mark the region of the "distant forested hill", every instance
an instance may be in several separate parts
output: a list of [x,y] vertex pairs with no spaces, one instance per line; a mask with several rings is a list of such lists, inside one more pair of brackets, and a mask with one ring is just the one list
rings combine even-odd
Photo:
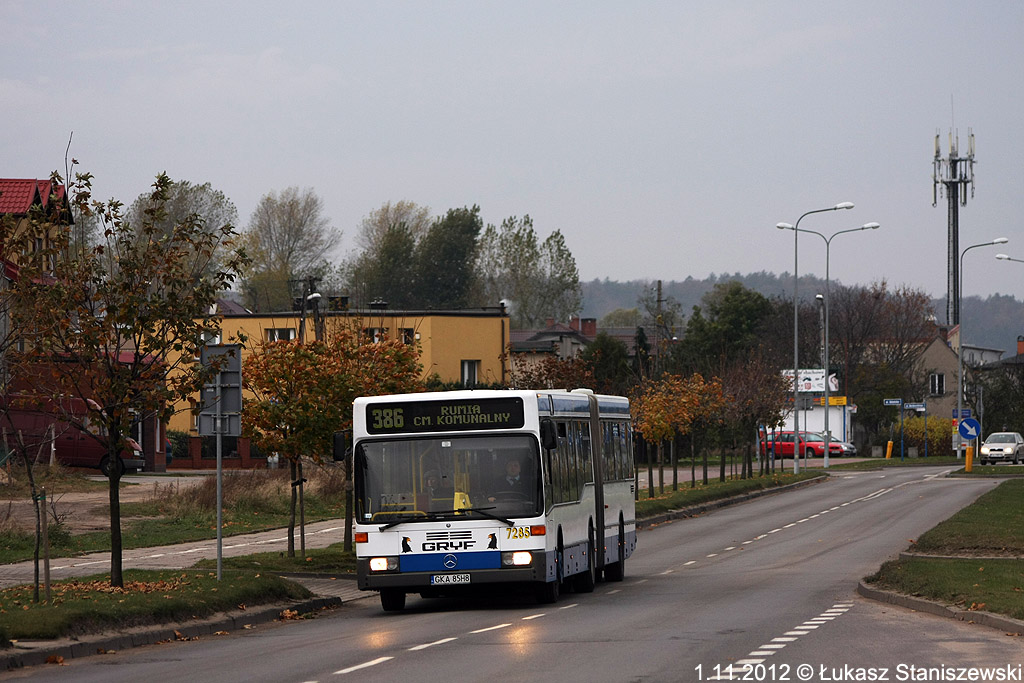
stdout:
[[[965,330],[965,342],[1004,351],[1003,358],[1016,355],[1017,336],[1024,336],[1024,303],[1010,295],[995,294],[983,299],[979,297],[965,297],[961,305]],[[702,297],[717,284],[736,280],[748,288],[767,296],[792,299],[792,276],[762,272],[747,275],[735,274],[712,275],[703,280],[688,278],[683,281],[662,281],[663,297],[672,299],[679,303],[684,316],[688,316],[695,305],[699,305]],[[637,280],[623,282],[597,279],[582,283],[583,299],[583,316],[600,319],[613,310],[636,308],[645,288],[653,288],[656,282]],[[824,280],[810,276],[800,279],[799,288],[801,299],[810,299],[814,294],[824,292]],[[934,314],[940,323],[945,321],[945,297],[933,299]]]

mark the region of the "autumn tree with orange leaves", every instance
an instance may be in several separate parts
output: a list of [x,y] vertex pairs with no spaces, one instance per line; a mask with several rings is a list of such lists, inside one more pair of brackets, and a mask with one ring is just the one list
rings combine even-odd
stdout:
[[[659,469],[661,464],[661,444],[680,435],[691,434],[705,426],[720,414],[726,404],[721,382],[717,377],[706,381],[699,373],[686,378],[675,375],[665,375],[659,380],[648,381],[643,384],[633,402],[634,426],[646,441],[655,445]],[[652,497],[654,487],[652,465],[648,458],[649,490]],[[705,454],[704,469],[704,480],[707,484],[707,462]],[[696,440],[691,438],[691,449]]]
[[[276,453],[288,460],[293,484],[288,532],[288,557],[295,556],[294,533],[298,506],[300,528],[304,527],[302,508],[302,466],[305,459],[319,464],[331,450],[334,433],[352,428],[352,401],[358,396],[421,391],[419,353],[416,347],[397,340],[385,339],[375,342],[363,339],[351,328],[340,324],[328,328],[324,339],[302,344],[296,341],[263,342],[250,349],[242,365],[245,388],[252,392],[253,398],[246,400],[243,415],[243,434],[253,439],[262,451]],[[305,552],[304,533],[300,533],[301,552]]]
[[[18,331],[24,351],[11,350],[5,361],[20,372],[17,392],[23,400],[45,407],[55,422],[65,423],[99,444],[106,453],[99,466],[108,479],[111,553],[110,585],[123,587],[120,482],[125,466],[120,455],[131,450],[130,436],[139,418],[166,421],[173,412],[175,403],[197,392],[217,371],[217,367],[202,367],[194,361],[206,340],[219,332],[219,320],[209,313],[219,294],[230,287],[248,261],[237,245],[233,225],[208,223],[195,213],[166,222],[171,181],[164,173],[155,178],[146,209],[135,223],[127,221],[119,200],[95,201],[91,197],[92,174],[78,173],[68,188],[68,204],[77,214],[99,222],[102,234],[95,245],[74,245],[69,214],[29,218],[33,228],[20,235],[27,242],[7,253],[35,254],[19,264],[21,274],[10,285],[10,328]],[[54,173],[54,188],[64,181]]]
[[595,377],[589,363],[579,357],[564,359],[551,355],[536,363],[529,363],[518,356],[522,354],[511,354],[512,361],[510,365],[509,386],[514,388],[535,389],[560,389],[591,388],[595,387]]

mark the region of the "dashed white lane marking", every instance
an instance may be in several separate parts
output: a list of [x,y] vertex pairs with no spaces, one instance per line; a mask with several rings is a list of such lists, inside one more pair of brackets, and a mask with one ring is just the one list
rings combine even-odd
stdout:
[[393,657],[385,656],[386,657],[381,657],[374,660],[340,670],[334,672],[334,674],[339,675],[347,674],[359,670],[377,665],[393,659]]
[[449,637],[432,642],[423,644],[408,648],[409,651],[417,651],[426,649],[430,647],[447,643],[458,639],[455,637]]
[[607,592],[606,590],[605,595],[611,595],[620,592],[621,589],[613,589],[608,591]]
[[684,566],[688,566],[692,565],[696,563],[696,560],[691,560],[684,563]]
[[714,679],[719,680],[737,680],[744,679],[749,673],[749,667],[764,663],[765,658],[773,656],[786,647],[789,643],[797,641],[800,636],[809,634],[807,629],[816,629],[848,611],[854,603],[837,603],[816,617],[809,619],[803,624],[779,637],[773,638],[770,642],[764,643],[754,650],[750,652],[743,658],[737,660],[730,665],[719,667],[722,672]]
[[472,634],[478,634],[496,630],[498,630],[512,625],[509,623],[505,623],[494,626],[476,630],[469,632]]
[[530,615],[522,618],[522,620],[532,620],[546,616],[546,613],[540,613],[538,614]]
[[566,605],[559,608],[561,610],[571,609],[577,607],[579,603],[574,603],[572,604]]

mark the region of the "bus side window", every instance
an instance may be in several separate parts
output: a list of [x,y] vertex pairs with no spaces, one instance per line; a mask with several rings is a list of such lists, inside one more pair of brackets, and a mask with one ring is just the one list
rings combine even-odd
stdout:
[[613,423],[609,422],[602,422],[603,476],[604,480],[609,481],[613,480],[617,477],[615,469],[615,462],[613,444]]
[[581,466],[583,470],[583,483],[593,483],[594,479],[591,445],[589,434],[589,424],[580,422],[582,423],[578,423],[579,447]]

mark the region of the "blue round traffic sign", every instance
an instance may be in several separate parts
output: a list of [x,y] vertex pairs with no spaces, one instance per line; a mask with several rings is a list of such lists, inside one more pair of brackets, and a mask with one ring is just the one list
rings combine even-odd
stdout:
[[971,440],[980,438],[981,434],[981,426],[979,421],[973,418],[964,418],[959,423],[958,430],[962,438]]

